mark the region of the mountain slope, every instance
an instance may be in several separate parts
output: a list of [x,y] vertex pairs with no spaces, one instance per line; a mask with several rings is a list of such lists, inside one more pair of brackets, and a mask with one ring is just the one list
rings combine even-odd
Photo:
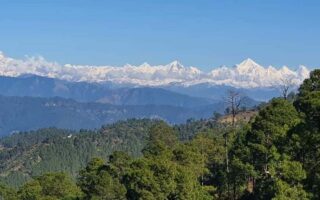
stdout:
[[149,128],[158,121],[151,120],[129,120],[106,126],[96,131],[84,131],[78,132],[52,128],[43,129],[26,133],[19,133],[0,139],[0,181],[3,181],[11,185],[16,186],[24,182],[34,176],[37,176],[49,171],[63,171],[68,172],[74,176],[78,173],[78,170],[82,168],[94,157],[100,157],[106,159],[114,151],[124,151],[134,156],[139,156],[147,138]]
[[56,96],[66,98],[70,98],[82,102],[98,102],[119,105],[165,105],[187,107],[192,107],[210,104],[214,102],[204,98],[197,98],[171,91],[159,88],[111,88],[101,84],[81,82],[72,82],[56,79],[31,75],[25,75],[18,77],[8,77],[0,76],[0,95],[9,96],[19,96],[48,97],[54,97]]
[[[93,157],[100,157],[107,160],[108,156],[115,151],[124,151],[135,157],[140,156],[142,148],[144,147],[148,138],[150,128],[154,125],[162,122],[155,120],[141,119],[143,120],[133,120],[121,121],[114,124],[107,125],[98,130],[93,131],[83,130],[79,132],[61,129],[51,128],[42,129],[35,131],[14,134],[0,139],[0,182],[4,182],[12,186],[19,186],[31,177],[40,175],[47,172],[58,171],[62,171],[70,173],[75,178],[79,170],[84,167]],[[174,127],[176,131],[177,135],[180,139],[191,139],[194,135],[200,131],[204,131],[214,126],[214,122],[204,121],[191,121],[183,125]]]
[[196,119],[210,117],[214,111],[223,112],[224,108],[217,104],[210,105],[208,110],[208,106],[203,107],[187,108],[174,106],[160,105],[115,105],[96,103],[80,103],[70,99],[56,98],[15,97],[10,97],[0,96],[0,135],[7,134],[13,131],[24,131],[47,127],[52,127],[74,129],[79,129],[83,128],[88,129],[97,128],[104,124],[106,124],[129,118],[154,118],[163,119],[171,123],[181,123],[190,118]]
[[280,88],[275,87],[255,88],[237,88],[225,85],[213,85],[204,83],[204,84],[193,85],[191,86],[186,87],[179,85],[175,85],[165,86],[163,87],[164,89],[183,94],[188,95],[192,95],[195,97],[210,99],[213,101],[223,101],[223,100],[226,96],[228,91],[232,90],[240,92],[241,94],[257,101],[267,101],[271,99],[272,98],[281,96],[281,92]]
[[181,94],[177,92],[170,91],[160,88],[152,88],[145,87],[141,88],[126,88],[118,89],[113,92],[113,95],[107,96],[98,100],[98,102],[109,103],[119,105],[167,105],[183,107],[194,107],[208,105],[213,103],[214,101],[207,98],[194,97],[185,94]]

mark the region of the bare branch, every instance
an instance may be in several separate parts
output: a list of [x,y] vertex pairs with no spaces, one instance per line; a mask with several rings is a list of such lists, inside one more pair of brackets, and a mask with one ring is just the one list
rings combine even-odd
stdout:
[[227,95],[225,101],[227,105],[227,107],[232,115],[232,124],[234,127],[235,123],[235,120],[236,116],[240,110],[240,108],[243,103],[243,97],[240,92],[233,90],[229,90],[227,93]]
[[280,84],[279,89],[281,93],[283,98],[286,99],[288,98],[288,95],[294,86],[294,82],[293,81],[294,77],[290,76],[285,77],[281,78],[281,86]]

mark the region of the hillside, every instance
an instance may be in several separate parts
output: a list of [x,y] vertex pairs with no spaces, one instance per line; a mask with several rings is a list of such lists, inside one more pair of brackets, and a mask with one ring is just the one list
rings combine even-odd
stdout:
[[94,157],[101,157],[105,159],[114,151],[119,150],[124,151],[136,156],[139,155],[141,150],[145,143],[149,127],[155,122],[148,120],[131,120],[127,122],[120,122],[116,124],[105,127],[97,131],[85,131],[77,132],[58,129],[41,129],[37,131],[26,133],[15,134],[9,137],[4,138],[0,140],[1,151],[0,156],[1,163],[0,168],[1,169],[0,176],[2,180],[12,185],[21,184],[21,182],[35,176],[42,174],[47,171],[65,171],[75,175],[80,168],[84,167],[87,162]]
[[113,91],[112,95],[106,96],[96,101],[103,103],[108,103],[118,105],[166,105],[182,107],[190,108],[208,105],[219,102],[208,98],[194,97],[190,95],[182,94],[164,89],[160,88],[143,87],[141,88],[120,88]]
[[193,107],[211,104],[217,102],[207,98],[193,97],[188,95],[159,88],[150,87],[128,88],[118,88],[105,84],[81,82],[71,82],[63,80],[32,75],[23,75],[19,77],[10,77],[0,76],[0,95],[9,96],[18,96],[22,97],[26,96],[33,97],[43,97],[47,98],[54,97],[70,98],[80,102],[97,102],[118,105],[163,105],[185,107]]
[[[234,122],[242,122],[247,123],[251,120],[256,116],[258,112],[256,111],[243,111],[238,113],[237,113],[234,120],[236,121]],[[218,122],[221,123],[227,123],[231,124],[233,119],[233,116],[230,114],[223,116],[218,119]]]
[[223,112],[223,107],[219,106],[221,104],[214,104],[203,107],[187,108],[175,106],[161,105],[115,105],[100,103],[82,103],[69,99],[57,98],[59,97],[51,98],[21,97],[10,97],[0,96],[0,135],[7,134],[16,131],[21,131],[34,130],[40,128],[52,127],[72,129],[76,130],[83,129],[91,129],[98,128],[103,125],[121,120],[133,118],[151,118],[162,119],[170,123],[182,123],[191,118],[197,119],[210,117],[214,111]]
[[[67,172],[74,176],[78,173],[79,169],[83,168],[93,157],[99,157],[105,159],[114,151],[123,151],[134,157],[140,156],[142,149],[145,145],[149,135],[149,129],[154,125],[162,122],[155,120],[142,119],[144,120],[131,120],[118,122],[114,124],[107,125],[98,130],[93,131],[83,130],[79,132],[61,129],[51,128],[41,129],[36,131],[17,133],[7,137],[0,139],[0,182],[3,181],[10,185],[17,186],[34,176],[37,176],[49,171],[62,171]],[[191,139],[198,131],[206,129],[206,121],[194,121],[187,125],[187,128],[183,125],[175,127],[177,135],[182,139],[188,135]]]

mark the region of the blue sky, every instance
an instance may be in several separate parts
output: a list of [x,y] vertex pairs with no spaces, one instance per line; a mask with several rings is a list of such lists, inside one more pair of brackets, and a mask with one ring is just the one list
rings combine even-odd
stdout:
[[85,64],[99,65],[104,64],[120,66],[127,63],[138,64],[145,62],[152,64],[164,64],[174,60],[179,60],[186,66],[192,65],[207,70],[222,64],[232,65],[249,57],[264,65],[287,65],[295,67],[302,63],[311,67],[320,66],[320,1],[314,0],[232,0],[106,0],[0,0],[0,50],[11,57],[21,58],[25,55],[42,55],[48,60],[60,63]]

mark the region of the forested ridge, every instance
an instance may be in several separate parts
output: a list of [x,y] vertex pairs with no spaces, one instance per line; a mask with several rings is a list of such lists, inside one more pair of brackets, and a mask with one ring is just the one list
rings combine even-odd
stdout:
[[213,120],[190,121],[185,125],[171,126],[162,121],[150,120],[133,120],[106,126],[100,130],[75,132],[56,129],[44,129],[31,133],[18,133],[0,140],[1,178],[5,184],[0,186],[0,199],[16,200],[81,199],[171,199],[260,199],[289,200],[320,199],[320,70],[314,70],[301,86],[293,99],[277,98],[260,108],[257,116],[248,123],[223,124],[217,123]]

